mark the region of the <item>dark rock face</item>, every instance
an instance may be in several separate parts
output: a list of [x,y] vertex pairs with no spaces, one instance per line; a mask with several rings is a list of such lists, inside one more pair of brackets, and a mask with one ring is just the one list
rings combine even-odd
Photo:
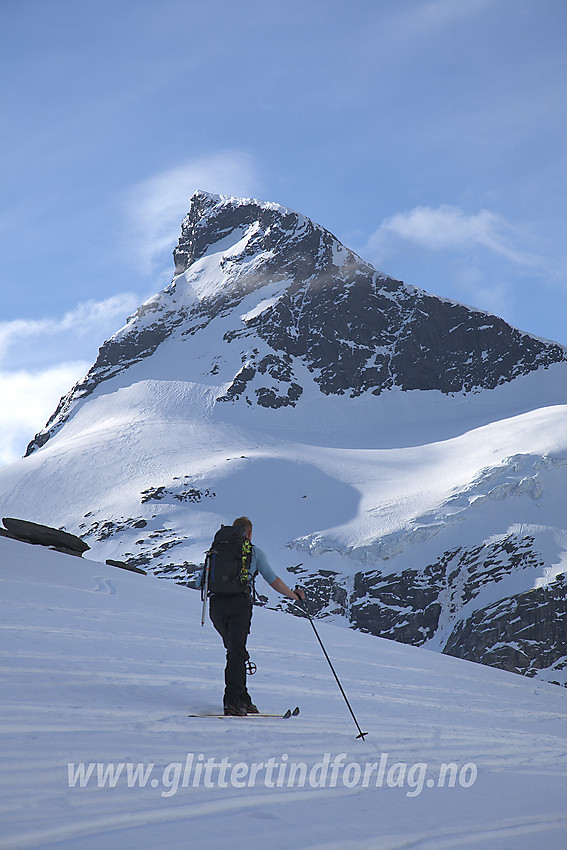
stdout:
[[371,573],[356,573],[354,581],[354,587],[350,607],[351,622],[356,628],[376,635],[419,646],[435,635],[442,607],[438,600],[442,585],[443,569],[440,565],[428,566],[423,572],[415,570],[406,570],[394,575],[384,576],[378,571]]
[[354,398],[369,390],[376,395],[395,386],[405,390],[439,390],[444,393],[467,392],[477,388],[489,389],[535,369],[566,358],[562,346],[543,342],[513,329],[502,320],[420,292],[408,290],[402,283],[378,277],[372,269],[358,262],[350,269],[349,284],[332,286],[317,279],[305,286],[291,286],[274,307],[248,322],[272,348],[303,359],[311,371],[320,370],[315,379],[324,394],[347,394]]
[[442,613],[445,621],[453,628],[465,605],[477,599],[485,588],[520,570],[532,569],[544,564],[533,551],[534,537],[517,538],[513,535],[507,535],[499,541],[466,549],[459,548],[445,552],[438,561],[420,570],[405,570],[398,574],[383,575],[380,571],[356,573],[350,606],[351,620],[356,627],[377,635],[416,645],[422,645],[436,634]]
[[[283,290],[269,307],[247,318],[234,317],[234,327],[224,334],[225,347],[237,340],[247,348],[246,364],[236,370],[231,387],[217,400],[275,409],[296,406],[304,390],[293,369],[296,359],[308,368],[323,394],[356,397],[368,392],[377,395],[395,387],[405,390],[437,390],[447,394],[493,388],[528,372],[567,359],[566,349],[516,330],[497,317],[425,293],[379,273],[336,240],[331,233],[298,214],[273,204],[227,199],[197,191],[192,199],[174,255],[176,275],[190,274],[195,263],[212,252],[219,252],[219,279],[226,275],[225,284],[204,297],[180,303],[175,299],[176,283],[138,309],[124,330],[105,342],[87,376],[64,397],[43,431],[29,444],[26,455],[45,444],[67,419],[72,409],[101,383],[151,355],[172,334],[192,339],[216,317],[229,315],[249,293],[281,281]],[[268,345],[271,354],[259,353],[258,340]],[[210,374],[215,374],[219,364],[210,363]],[[253,391],[248,389],[253,379],[257,382]]]
[[538,670],[564,670],[567,666],[567,578],[563,574],[547,586],[510,596],[492,604],[476,606],[469,604],[482,599],[483,590],[520,571],[542,567],[543,561],[534,551],[534,537],[520,538],[510,534],[498,541],[467,549],[457,549],[445,552],[439,560],[421,570],[414,569],[384,575],[379,569],[356,573],[350,590],[344,577],[337,573],[323,572],[314,577],[302,576],[303,570],[297,568],[298,580],[308,589],[309,611],[316,616],[344,615],[352,627],[378,636],[421,647],[434,639],[444,653],[533,677]]
[[81,557],[90,547],[80,538],[60,528],[55,528],[21,519],[6,517],[1,520],[5,528],[0,528],[0,536],[4,536],[30,544],[44,546],[55,549],[60,552]]
[[[237,238],[252,226],[255,230],[244,251],[244,258],[252,257],[261,250],[266,255],[262,271],[277,275],[285,275],[306,279],[317,273],[321,266],[329,264],[335,239],[329,232],[296,213],[273,204],[260,204],[254,201],[219,203],[219,197],[203,192],[196,192],[192,198],[189,212],[182,223],[182,231],[178,246],[174,249],[175,275],[183,273],[197,260],[203,257],[212,246],[236,233]],[[252,274],[249,281],[248,292],[261,281],[261,275],[256,276]]]
[[479,610],[455,628],[443,651],[448,654],[529,676],[535,676],[537,671],[545,669],[552,675],[554,670],[561,671],[567,667],[567,581],[564,573],[549,585],[510,597]]

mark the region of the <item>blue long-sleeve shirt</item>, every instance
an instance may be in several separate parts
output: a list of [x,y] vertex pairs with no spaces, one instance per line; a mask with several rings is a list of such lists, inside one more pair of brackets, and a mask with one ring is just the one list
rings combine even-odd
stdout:
[[252,549],[251,561],[250,566],[252,575],[255,575],[259,572],[269,585],[271,584],[276,580],[277,576],[270,564],[265,553],[260,548],[253,544]]

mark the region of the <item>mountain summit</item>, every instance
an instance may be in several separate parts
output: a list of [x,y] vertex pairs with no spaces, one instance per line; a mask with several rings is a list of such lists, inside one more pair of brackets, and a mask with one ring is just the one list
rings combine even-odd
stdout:
[[387,390],[437,390],[445,394],[490,389],[530,372],[567,359],[565,348],[514,329],[500,318],[427,293],[379,273],[342,244],[330,232],[301,215],[276,204],[214,195],[200,191],[193,195],[174,256],[176,273],[170,286],[141,306],[125,327],[101,347],[96,363],[68,396],[64,397],[47,427],[29,444],[27,455],[44,444],[61,427],[76,406],[101,383],[154,354],[158,347],[173,336],[188,346],[178,356],[194,358],[193,343],[204,329],[234,314],[231,322],[225,322],[200,378],[222,374],[216,402],[232,401],[274,409],[297,405],[304,392],[306,369],[322,395],[377,396]]
[[567,684],[565,648],[567,537],[563,507],[567,500],[567,350],[518,330],[497,317],[427,293],[378,272],[321,226],[277,204],[196,192],[183,222],[172,283],[145,303],[103,347],[90,371],[61,401],[52,419],[30,444],[26,458],[0,470],[1,514],[66,528],[89,543],[93,557],[119,559],[190,585],[218,526],[246,513],[254,520],[255,539],[267,552],[277,573],[306,585],[312,613],[377,635]]

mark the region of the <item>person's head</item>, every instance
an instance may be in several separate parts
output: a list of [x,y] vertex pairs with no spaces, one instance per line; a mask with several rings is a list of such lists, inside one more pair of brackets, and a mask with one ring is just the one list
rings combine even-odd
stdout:
[[249,518],[245,516],[243,516],[234,520],[233,527],[242,527],[246,536],[251,540],[252,534],[252,524]]

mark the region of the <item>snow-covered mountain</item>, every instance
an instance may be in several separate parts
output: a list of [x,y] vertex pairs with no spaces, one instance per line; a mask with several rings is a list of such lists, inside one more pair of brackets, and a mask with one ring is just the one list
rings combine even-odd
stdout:
[[218,710],[222,700],[223,646],[209,621],[201,629],[199,596],[168,582],[0,538],[0,619],[2,623],[3,681],[0,716],[2,735],[2,850],[151,850],[297,848],[304,850],[380,850],[461,848],[530,850],[545,843],[546,850],[563,850],[567,839],[565,690],[469,662],[324,624],[317,627],[366,737],[361,740],[308,622],[263,608],[255,611],[249,647],[259,671],[250,679],[250,690],[262,710],[276,712],[300,704],[298,718],[203,718],[186,716]]
[[252,516],[256,540],[285,579],[306,584],[314,613],[374,634],[424,646],[563,684],[567,683],[565,575],[567,569],[566,490],[567,444],[567,350],[517,330],[495,316],[426,293],[375,271],[322,227],[280,205],[197,193],[193,196],[175,255],[175,275],[169,287],[145,303],[120,331],[101,347],[96,364],[62,401],[47,427],[34,438],[24,459],[0,471],[1,513],[64,527],[84,537],[97,557],[118,558],[189,584],[218,525],[242,514]]
[[[175,276],[171,285],[143,305],[120,332],[104,344],[92,369],[62,401],[48,426],[28,446],[28,455],[55,434],[80,402],[102,383],[148,358],[167,342],[166,379],[178,378],[215,389],[213,403],[238,402],[267,409],[298,406],[304,393],[314,386],[324,396],[378,396],[386,390],[437,390],[447,394],[491,389],[538,369],[567,360],[567,352],[562,346],[519,332],[499,318],[423,292],[375,271],[325,230],[304,217],[275,204],[215,196],[198,191],[193,197],[174,256]],[[154,378],[155,369],[145,363],[143,372]],[[373,426],[372,414],[361,424]]]

